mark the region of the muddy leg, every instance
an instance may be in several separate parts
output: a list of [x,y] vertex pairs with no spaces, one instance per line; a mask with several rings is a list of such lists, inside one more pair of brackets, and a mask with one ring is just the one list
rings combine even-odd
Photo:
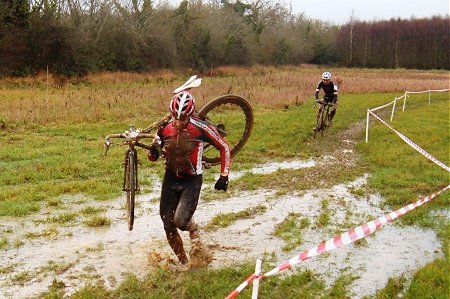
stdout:
[[331,121],[334,117],[336,113],[336,109],[334,106],[330,112],[330,119]]
[[181,263],[185,264],[189,262],[188,261],[183,245],[183,242],[179,234],[176,230],[169,231],[171,232],[166,231],[166,235],[168,242],[176,255]]
[[193,219],[192,218],[188,226],[189,235],[191,242],[192,243],[199,242],[200,238],[199,232],[199,228],[197,224],[195,223]]

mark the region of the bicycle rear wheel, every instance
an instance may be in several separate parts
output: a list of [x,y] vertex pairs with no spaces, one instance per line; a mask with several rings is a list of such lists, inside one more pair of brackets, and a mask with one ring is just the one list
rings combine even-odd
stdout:
[[[246,99],[241,96],[230,94],[219,97],[210,101],[198,112],[198,116],[202,119],[207,121],[217,128],[221,136],[225,138],[229,145],[231,150],[231,157],[234,157],[244,146],[250,137],[253,127],[254,117],[252,108]],[[212,146],[207,145],[204,150],[203,161],[212,165],[220,164],[220,152]]]
[[127,153],[125,169],[125,183],[124,190],[126,193],[126,208],[127,214],[128,230],[131,231],[133,230],[134,220],[135,196],[136,189],[137,185],[137,176],[136,169],[137,160],[136,154],[133,150],[129,150]]

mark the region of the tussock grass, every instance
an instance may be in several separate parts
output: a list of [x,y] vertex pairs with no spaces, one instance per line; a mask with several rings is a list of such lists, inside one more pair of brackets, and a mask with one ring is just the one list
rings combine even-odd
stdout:
[[109,226],[111,225],[111,221],[108,217],[95,215],[95,216],[92,217],[84,221],[84,224],[88,227],[100,227]]
[[55,226],[51,226],[46,228],[41,231],[37,232],[27,232],[24,236],[28,239],[43,238],[41,237],[52,238],[58,236],[59,233],[56,227]]
[[97,214],[101,212],[104,212],[106,209],[102,207],[86,206],[88,207],[84,207],[80,212],[82,214],[86,216],[87,215],[93,215]]
[[0,237],[0,250],[3,250],[8,248],[9,244],[9,242],[7,238],[5,237]]

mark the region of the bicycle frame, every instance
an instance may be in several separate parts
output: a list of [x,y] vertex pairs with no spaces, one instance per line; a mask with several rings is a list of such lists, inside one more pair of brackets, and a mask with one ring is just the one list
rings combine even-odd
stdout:
[[331,102],[320,101],[316,101],[317,104],[318,102],[321,106],[319,108],[316,121],[316,125],[314,131],[314,139],[315,137],[317,132],[320,132],[321,135],[323,135],[323,131],[329,126],[331,120],[330,117],[330,108],[333,108],[335,104]]

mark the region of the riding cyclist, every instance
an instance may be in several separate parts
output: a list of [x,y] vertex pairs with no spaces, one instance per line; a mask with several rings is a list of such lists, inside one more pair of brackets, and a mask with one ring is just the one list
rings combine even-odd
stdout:
[[[160,207],[160,214],[168,242],[181,264],[188,265],[188,259],[183,246],[183,242],[178,231],[189,231],[192,248],[200,243],[198,226],[192,218],[197,206],[202,185],[202,155],[205,142],[210,143],[220,151],[221,163],[220,177],[215,184],[215,189],[226,191],[228,186],[228,178],[230,167],[230,148],[226,141],[221,137],[215,128],[195,116],[195,101],[193,95],[189,92],[189,88],[179,91],[180,87],[173,97],[169,107],[171,118],[169,122],[158,129],[156,137],[148,153],[149,160],[156,161],[162,155],[165,159],[165,173],[162,184]],[[191,248],[191,258],[193,257]]]
[[[319,102],[319,93],[321,88],[324,92],[323,101],[327,103],[333,103],[332,111],[331,109],[330,114],[330,119],[329,124],[331,127],[332,120],[336,113],[338,102],[338,88],[336,84],[331,80],[332,76],[330,72],[326,71],[322,74],[322,80],[318,84],[315,91],[315,96],[316,102]],[[319,108],[318,116],[324,107],[322,104]]]

